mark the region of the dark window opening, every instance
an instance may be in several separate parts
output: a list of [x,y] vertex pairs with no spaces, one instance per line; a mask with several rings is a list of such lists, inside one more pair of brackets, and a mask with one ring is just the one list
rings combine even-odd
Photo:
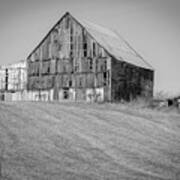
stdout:
[[91,57],[89,60],[89,69],[92,70],[93,70],[93,59]]
[[73,41],[73,34],[71,34],[70,39],[71,44]]
[[79,80],[79,87],[82,87],[82,77],[80,77]]
[[105,72],[103,74],[105,80],[107,77],[107,73]]
[[8,69],[6,69],[6,73],[5,84],[5,90],[8,90]]
[[50,73],[50,66],[48,66],[47,71],[47,73]]
[[73,31],[71,27],[70,37],[70,41],[72,44],[73,40]]
[[70,55],[72,58],[73,54],[73,44],[71,42],[70,49]]
[[69,87],[72,87],[72,80],[69,80]]
[[87,57],[87,51],[84,51],[84,57]]
[[169,99],[168,100],[168,106],[172,106],[173,104],[173,100]]
[[106,72],[107,68],[107,61],[105,59],[104,64],[104,69]]
[[64,90],[64,94],[63,95],[64,99],[68,99],[69,97],[69,95],[68,90]]
[[93,57],[97,56],[96,55],[96,45],[97,44],[93,43]]
[[70,34],[70,55],[72,58],[73,52],[73,27],[71,23]]
[[[71,23],[70,33],[71,37],[72,38],[73,38],[73,24]],[[71,40],[72,43],[72,39]]]
[[105,87],[107,84],[107,72],[104,72],[103,74],[104,82]]
[[84,53],[84,57],[87,57],[87,43],[84,43],[83,47]]

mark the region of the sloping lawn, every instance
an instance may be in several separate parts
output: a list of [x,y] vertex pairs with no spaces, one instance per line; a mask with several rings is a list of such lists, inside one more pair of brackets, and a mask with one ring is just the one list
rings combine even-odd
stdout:
[[0,147],[1,179],[16,180],[29,180],[33,179],[44,180],[122,180],[180,180],[180,115],[173,113],[164,113],[156,111],[144,109],[136,109],[125,105],[109,104],[62,103],[22,102],[14,103],[0,103]]

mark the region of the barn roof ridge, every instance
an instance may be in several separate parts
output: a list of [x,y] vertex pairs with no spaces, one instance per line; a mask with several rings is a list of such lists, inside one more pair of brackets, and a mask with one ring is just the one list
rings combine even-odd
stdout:
[[[101,25],[87,21],[83,19],[77,18],[73,16],[69,13],[69,15],[75,19],[78,23],[86,29],[93,39],[95,39],[99,45],[105,49],[110,56],[117,58],[115,59],[119,60],[132,64],[136,66],[139,66],[147,69],[154,70],[154,68],[133,48],[132,47],[126,40],[115,31],[114,31],[111,29]],[[118,50],[119,52],[115,52],[110,51],[117,48],[115,47],[117,42],[114,45],[113,42],[108,37],[108,35],[114,38],[116,38],[116,40],[120,42],[126,46],[126,50],[122,50],[121,48],[120,52],[119,49]],[[95,34],[94,34],[92,30],[96,30],[105,35],[103,38],[102,42],[98,40],[99,35],[101,36],[101,34]],[[128,50],[130,52],[125,52]],[[132,59],[132,60],[130,59],[131,57]],[[119,43],[118,45],[120,45]]]
[[146,61],[145,62],[144,58],[131,47],[129,43],[116,32],[106,27],[93,23],[92,22],[83,20],[72,15],[68,12],[66,12],[57,22],[50,30],[47,34],[42,40],[30,54],[27,59],[31,56],[32,53],[36,51],[39,46],[43,43],[46,38],[54,29],[61,21],[64,17],[68,15],[71,17],[84,28],[95,41],[111,56],[119,60],[129,63],[133,65],[142,67],[146,69],[154,70],[152,66]]

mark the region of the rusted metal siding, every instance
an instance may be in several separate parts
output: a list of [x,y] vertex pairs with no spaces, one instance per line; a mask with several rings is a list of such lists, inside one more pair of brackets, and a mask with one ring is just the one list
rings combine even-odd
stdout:
[[59,22],[49,34],[35,51],[29,56],[28,61],[28,90],[33,91],[50,89],[54,89],[54,99],[57,100],[61,97],[63,97],[63,95],[59,95],[60,90],[64,90],[64,97],[66,92],[71,89],[74,89],[76,95],[73,97],[77,99],[75,100],[87,99],[86,92],[88,88],[98,88],[102,87],[106,94],[106,100],[110,99],[110,76],[109,76],[111,68],[110,63],[111,58],[97,43],[81,25],[69,15],[67,15]]

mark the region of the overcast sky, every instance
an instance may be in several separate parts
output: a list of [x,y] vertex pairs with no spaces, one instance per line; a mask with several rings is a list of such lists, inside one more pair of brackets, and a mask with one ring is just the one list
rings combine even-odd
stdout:
[[155,91],[163,90],[172,94],[180,93],[180,0],[0,0],[0,65],[5,64],[12,63],[22,59],[25,59],[44,36],[66,11],[68,11],[73,15],[78,18],[84,19],[116,30],[145,58],[155,69]]

